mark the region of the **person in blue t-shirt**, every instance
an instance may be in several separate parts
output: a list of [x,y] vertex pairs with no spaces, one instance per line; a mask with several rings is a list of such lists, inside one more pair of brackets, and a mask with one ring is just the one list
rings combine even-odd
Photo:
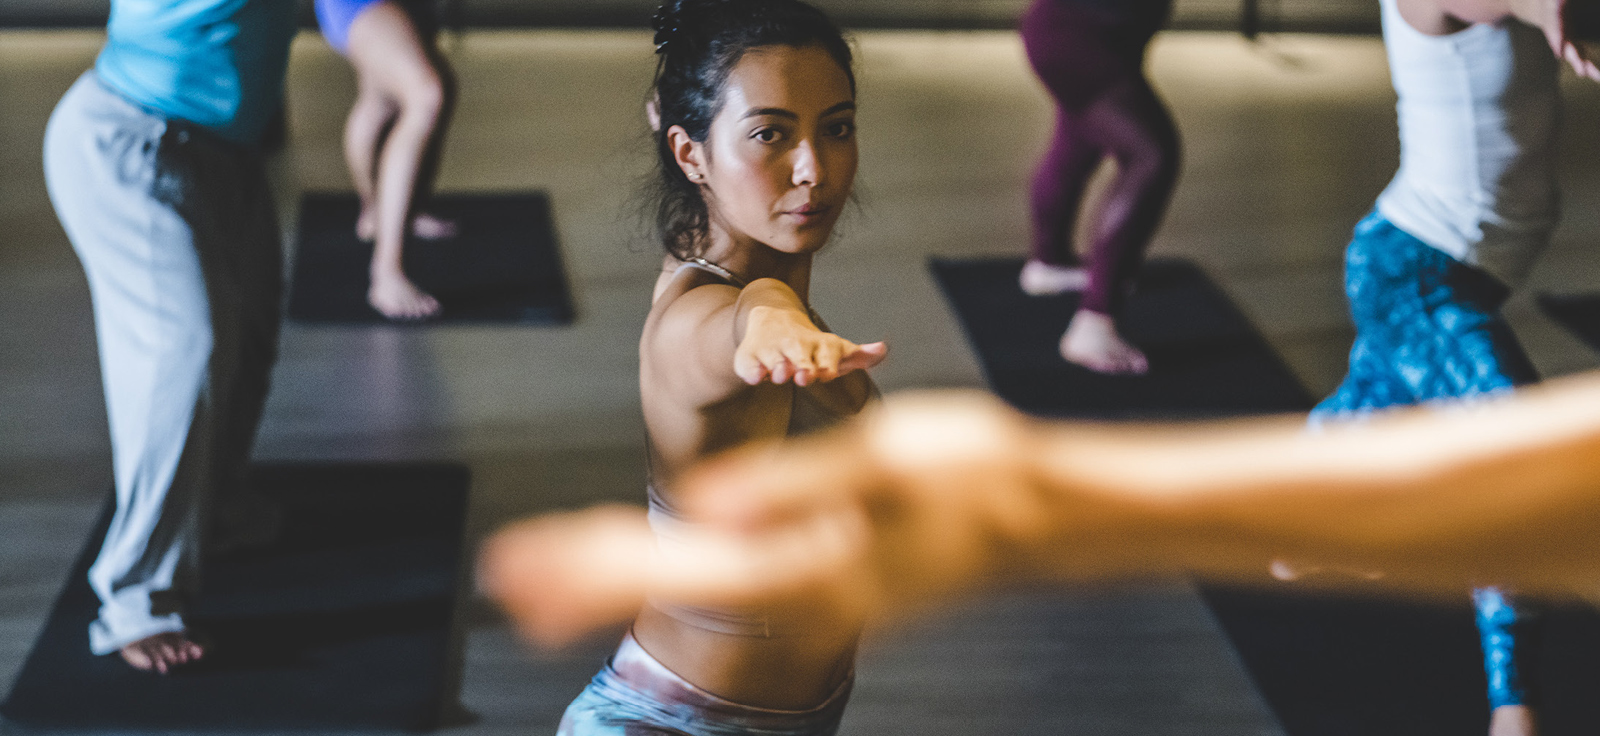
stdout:
[[206,655],[183,619],[183,600],[197,577],[197,557],[203,535],[211,547],[249,541],[272,529],[275,511],[246,490],[244,474],[276,352],[281,284],[281,245],[260,149],[263,133],[282,110],[283,86],[296,12],[294,0],[113,0],[106,44],[96,62],[59,101],[43,141],[46,179],[53,205],[84,267],[92,296],[113,452],[116,512],[88,578],[102,605],[88,633],[94,654],[119,653],[133,668],[165,672]]

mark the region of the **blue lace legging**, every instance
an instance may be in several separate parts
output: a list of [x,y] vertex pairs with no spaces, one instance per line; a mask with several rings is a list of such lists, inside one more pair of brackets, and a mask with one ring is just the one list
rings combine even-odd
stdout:
[[[1499,281],[1436,250],[1374,213],[1359,223],[1346,255],[1346,290],[1358,334],[1349,356],[1349,372],[1339,388],[1312,411],[1312,424],[1355,418],[1390,407],[1487,396],[1538,381],[1537,373],[1499,311],[1510,291]],[[1536,617],[1502,591],[1488,587],[1473,592],[1492,707],[1528,704],[1532,676],[1523,665],[1529,628],[1536,625]]]

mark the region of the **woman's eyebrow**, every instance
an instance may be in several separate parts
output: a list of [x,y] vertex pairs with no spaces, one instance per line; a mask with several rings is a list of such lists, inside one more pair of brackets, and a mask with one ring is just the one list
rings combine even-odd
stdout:
[[[752,108],[743,115],[740,120],[756,117],[769,116],[780,117],[793,120],[799,120],[800,116],[796,113],[782,108]],[[822,113],[821,117],[826,117],[844,111],[852,111],[856,109],[856,104],[852,101],[844,101],[829,108]]]
[[739,120],[749,119],[753,117],[770,116],[781,117],[795,120],[799,120],[799,115],[791,111],[779,108],[755,108],[746,112]]

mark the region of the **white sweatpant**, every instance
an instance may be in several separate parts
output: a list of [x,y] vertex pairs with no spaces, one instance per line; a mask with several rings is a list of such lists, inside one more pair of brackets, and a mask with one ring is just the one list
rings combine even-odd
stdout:
[[117,509],[101,551],[88,576],[102,606],[89,632],[92,651],[106,655],[147,636],[184,629],[180,604],[197,582],[200,539],[216,501],[219,513],[244,494],[244,473],[276,353],[281,285],[280,240],[260,154],[226,142],[189,123],[164,119],[116,94],[89,71],[64,96],[51,117],[45,139],[45,174],[52,202],[86,273],[91,293],[111,436]]

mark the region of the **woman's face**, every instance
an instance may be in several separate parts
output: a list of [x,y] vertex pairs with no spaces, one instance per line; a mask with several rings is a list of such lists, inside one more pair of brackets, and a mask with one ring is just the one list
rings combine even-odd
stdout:
[[724,88],[721,108],[704,143],[689,142],[687,134],[674,136],[674,146],[686,174],[701,186],[715,227],[723,229],[736,243],[754,241],[786,253],[811,253],[825,245],[852,191],[859,157],[855,133],[855,104],[848,76],[826,51],[817,47],[770,46],[747,52],[730,73]]

